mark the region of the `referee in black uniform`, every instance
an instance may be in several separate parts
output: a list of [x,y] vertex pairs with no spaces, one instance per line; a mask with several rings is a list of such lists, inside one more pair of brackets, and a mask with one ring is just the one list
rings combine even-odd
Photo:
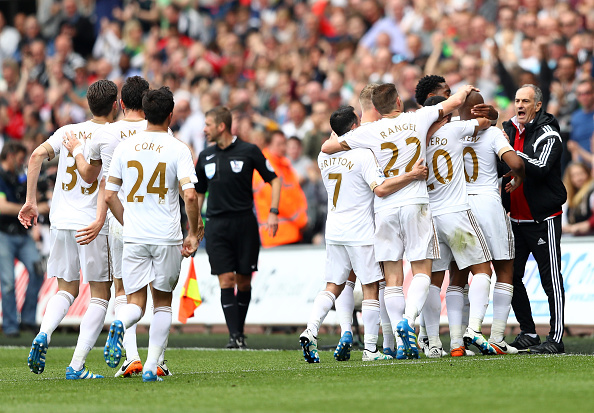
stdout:
[[206,249],[211,267],[211,273],[218,276],[221,290],[221,302],[230,336],[227,348],[246,348],[244,332],[244,325],[251,297],[251,281],[252,273],[257,270],[260,242],[258,224],[254,213],[252,185],[253,173],[256,169],[265,181],[272,185],[272,196],[270,212],[268,219],[268,229],[273,237],[278,229],[278,208],[280,197],[281,183],[270,164],[257,146],[243,141],[231,135],[232,116],[229,110],[223,107],[217,107],[205,113],[205,137],[216,144],[206,148],[200,153],[196,166],[198,181],[195,187],[198,194],[199,205],[201,210],[205,197],[205,192],[209,192],[207,207],[205,231]]
[[[561,251],[560,247],[562,206],[568,196],[561,180],[561,157],[563,150],[558,123],[554,116],[545,112],[542,108],[542,91],[534,85],[524,85],[515,93],[515,117],[502,124],[512,146],[524,161],[526,174],[524,182],[513,192],[502,191],[502,200],[505,208],[510,214],[515,241],[515,251],[512,306],[522,331],[510,345],[522,351],[538,354],[564,353],[564,346],[562,340],[564,329],[564,289],[561,271]],[[542,285],[548,297],[550,316],[550,331],[546,341],[542,342],[536,333],[529,299],[522,279],[524,275],[526,262],[531,252],[538,265]],[[507,183],[504,179],[502,187]]]

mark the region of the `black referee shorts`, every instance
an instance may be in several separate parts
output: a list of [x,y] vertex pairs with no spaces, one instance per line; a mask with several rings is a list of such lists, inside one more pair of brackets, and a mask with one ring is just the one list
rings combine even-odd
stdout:
[[235,217],[215,217],[207,218],[205,226],[206,249],[211,267],[211,274],[218,275],[229,272],[234,272],[244,275],[250,275],[257,270],[260,242],[258,224],[254,214],[250,213]]

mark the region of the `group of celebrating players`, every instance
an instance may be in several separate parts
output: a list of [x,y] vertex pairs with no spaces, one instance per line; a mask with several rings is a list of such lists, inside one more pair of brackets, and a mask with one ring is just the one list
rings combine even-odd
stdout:
[[[322,147],[318,162],[328,194],[326,289],[317,295],[307,327],[299,338],[306,362],[318,363],[317,336],[322,322],[332,307],[336,308],[343,332],[333,357],[348,361],[353,343],[350,323],[353,312],[353,290],[355,275],[361,282],[363,291],[362,316],[364,327],[363,361],[419,358],[420,348],[430,359],[446,355],[439,337],[441,302],[440,292],[446,269],[451,272],[446,297],[451,343],[450,355],[456,357],[475,354],[468,347],[474,344],[482,354],[516,354],[518,350],[505,342],[504,334],[513,294],[514,239],[509,218],[502,206],[498,183],[498,161],[506,162],[513,180],[503,189],[509,192],[519,187],[525,176],[524,163],[512,148],[503,132],[492,125],[498,118],[497,112],[483,101],[479,90],[468,84],[452,96],[444,78],[437,76],[426,76],[418,83],[416,97],[423,107],[415,112],[403,113],[403,105],[394,84],[368,85],[360,94],[361,120],[351,106],[341,108],[332,114],[330,121],[334,134]],[[489,301],[492,263],[497,276],[493,297],[493,323],[489,340],[482,335],[482,324]],[[403,291],[403,258],[405,254],[413,273],[406,300]],[[383,353],[377,349],[380,320],[383,332]],[[414,327],[420,314],[420,332],[417,340]],[[458,110],[459,119],[452,121],[452,112]],[[469,270],[474,276],[468,287]]]

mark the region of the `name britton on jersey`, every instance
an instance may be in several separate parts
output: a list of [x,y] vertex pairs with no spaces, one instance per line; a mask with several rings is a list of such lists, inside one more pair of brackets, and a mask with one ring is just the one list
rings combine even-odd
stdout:
[[351,171],[354,165],[351,161],[345,158],[341,157],[337,157],[335,158],[326,159],[322,162],[320,162],[319,166],[320,170],[322,170],[327,167],[332,166],[338,165],[347,167]]

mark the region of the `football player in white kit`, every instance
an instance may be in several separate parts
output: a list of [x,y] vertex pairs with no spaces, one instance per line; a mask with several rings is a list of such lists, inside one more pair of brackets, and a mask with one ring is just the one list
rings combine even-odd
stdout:
[[[82,154],[78,154],[75,158],[78,171],[84,180],[93,181],[102,170],[105,177],[109,170],[114,150],[120,142],[147,129],[147,123],[142,106],[142,95],[150,88],[148,82],[140,76],[128,77],[121,89],[121,96],[120,103],[124,116],[122,120],[104,126],[97,131],[90,145],[89,163]],[[115,319],[119,319],[119,311],[127,302],[122,280],[122,263],[123,241],[122,236],[123,228],[109,210],[107,216],[109,231],[109,243],[115,292]],[[142,372],[142,365],[138,352],[136,338],[136,324],[127,329],[123,341],[123,345],[126,352],[126,359],[116,373],[114,377],[128,377]],[[159,360],[157,373],[160,377],[172,374],[164,362],[164,354]],[[64,144],[72,154],[80,144],[79,140],[74,136],[70,136],[68,141]],[[123,191],[119,192],[120,201],[125,202]]]
[[[506,189],[512,190],[520,185],[524,176],[524,163],[511,146],[501,130],[493,126],[478,133],[476,143],[464,149],[464,157],[466,185],[470,206],[485,236],[486,241],[493,258],[493,265],[497,279],[493,292],[493,321],[489,343],[498,354],[516,354],[517,350],[505,343],[504,334],[510,309],[513,292],[513,261],[515,253],[514,238],[509,218],[502,206],[498,183],[497,159],[504,161],[512,170],[514,177],[514,185]],[[484,102],[482,96],[476,92],[472,92],[465,103],[459,110],[461,120],[468,120],[476,117],[471,111],[473,106]],[[468,275],[467,271],[460,272],[456,267],[452,272],[452,284],[460,289],[467,281]]]
[[[317,295],[307,327],[300,337],[304,359],[310,363],[318,363],[317,336],[320,325],[334,304],[336,297],[340,295],[352,269],[356,273],[362,284],[364,298],[362,306],[363,320],[365,326],[363,361],[388,360],[393,358],[379,352],[377,347],[380,319],[378,288],[378,282],[383,278],[374,253],[374,230],[373,211],[374,193],[380,197],[386,196],[404,187],[414,180],[424,180],[426,172],[421,159],[416,162],[411,173],[386,179],[375,158],[372,151],[365,148],[328,155],[320,152],[318,162],[328,194],[328,213],[326,229],[326,289]],[[330,118],[332,129],[338,134],[342,134],[358,126],[359,121],[352,106],[339,108]]]
[[[495,353],[481,333],[482,323],[489,300],[491,269],[491,255],[483,234],[471,210],[468,201],[464,171],[463,154],[466,148],[477,141],[476,134],[490,126],[490,120],[483,118],[464,121],[449,122],[427,137],[427,154],[430,167],[429,177],[427,183],[433,216],[439,238],[441,258],[432,262],[432,284],[423,312],[429,343],[428,357],[442,357],[442,344],[439,338],[439,318],[441,306],[440,293],[445,273],[454,259],[460,268],[469,268],[474,276],[469,292],[470,308],[470,323],[463,336],[460,324],[450,321],[450,333],[451,339],[450,354],[454,356],[465,355],[464,339],[474,343],[485,355]],[[429,106],[441,103],[446,99],[440,96],[433,96],[426,100],[425,105]]]
[[[147,296],[147,285],[151,286],[154,307],[150,330],[148,355],[143,367],[143,382],[163,381],[157,374],[158,360],[166,344],[172,319],[171,305],[172,293],[179,278],[182,256],[188,257],[196,250],[204,230],[198,207],[197,195],[193,186],[197,180],[190,150],[185,144],[168,134],[174,105],[172,92],[167,88],[163,87],[143,94],[142,104],[148,123],[146,131],[140,132],[120,143],[115,150],[110,167],[105,199],[114,216],[123,226],[123,253],[122,270],[124,287],[128,300],[121,310],[119,316],[111,325],[104,351],[105,360],[110,367],[117,367],[121,358],[122,340],[126,328],[133,326],[142,316],[146,306]],[[189,224],[189,233],[184,241],[182,237],[179,198],[179,187],[182,191]],[[118,194],[122,187],[124,192],[125,206],[121,202]]]
[[[396,325],[395,333],[401,337],[408,358],[419,358],[414,329],[414,323],[425,302],[429,290],[432,258],[439,258],[439,248],[433,224],[427,191],[426,182],[414,181],[402,189],[384,198],[376,198],[374,205],[376,229],[374,241],[376,260],[383,263],[384,273],[386,279],[385,302],[392,326]],[[402,113],[403,106],[395,86],[391,84],[384,84],[373,90],[372,101],[376,109],[382,116],[381,120],[360,127],[342,136],[339,142],[330,139],[322,147],[322,151],[329,154],[352,148],[370,148],[374,153],[386,177],[399,176],[411,170],[417,161],[426,157],[425,139],[430,126],[442,116],[450,113],[461,105],[469,92],[476,89],[469,85],[462,88],[454,95],[440,105],[425,108],[413,113]],[[404,276],[402,262],[405,250],[413,273],[404,310],[402,307],[403,285]]]
[[62,147],[63,140],[68,139],[66,133],[70,132],[82,141],[75,153],[87,157],[95,132],[107,122],[112,122],[117,109],[117,87],[112,81],[100,80],[88,87],[87,98],[93,117],[90,121],[62,127],[36,149],[30,157],[27,180],[27,200],[19,214],[19,220],[26,227],[36,225],[38,214],[36,200],[37,183],[43,159],[59,156],[57,177],[50,212],[50,252],[47,271],[49,277],[57,277],[59,291],[48,302],[39,333],[33,341],[28,360],[29,369],[36,374],[42,373],[45,366],[45,358],[52,334],[66,314],[78,295],[81,270],[84,282],[90,283],[91,300],[80,326],[80,333],[71,363],[66,370],[66,379],[90,379],[103,377],[90,372],[85,366],[85,360],[102,329],[110,297],[111,279],[108,263],[110,259],[107,236],[108,230],[105,224],[106,207],[103,201],[105,181],[101,174],[88,183],[81,178],[72,155]]

